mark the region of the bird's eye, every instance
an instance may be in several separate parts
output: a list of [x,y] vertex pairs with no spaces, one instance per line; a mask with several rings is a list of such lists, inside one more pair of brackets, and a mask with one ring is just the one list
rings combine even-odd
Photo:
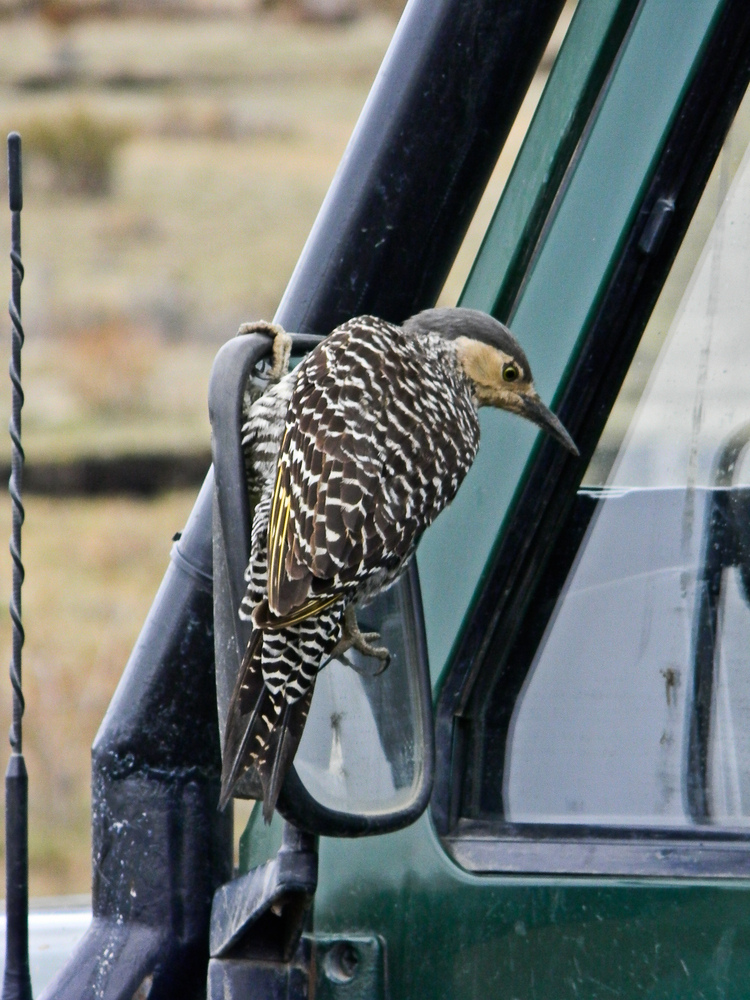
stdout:
[[505,382],[513,382],[517,380],[519,376],[519,372],[515,365],[511,364],[506,364],[502,370],[502,376]]

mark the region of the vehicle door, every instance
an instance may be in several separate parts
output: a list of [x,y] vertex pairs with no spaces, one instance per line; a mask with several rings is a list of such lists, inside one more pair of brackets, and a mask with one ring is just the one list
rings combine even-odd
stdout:
[[483,413],[480,455],[455,503],[426,534],[417,553],[435,703],[437,768],[431,807],[418,823],[397,834],[351,841],[321,838],[315,935],[370,935],[381,944],[391,998],[745,996],[750,988],[750,529],[750,97],[750,16],[744,3],[714,0],[678,4],[581,1],[461,301],[509,321],[530,356],[541,397],[550,399],[582,451],[577,460],[512,416]]

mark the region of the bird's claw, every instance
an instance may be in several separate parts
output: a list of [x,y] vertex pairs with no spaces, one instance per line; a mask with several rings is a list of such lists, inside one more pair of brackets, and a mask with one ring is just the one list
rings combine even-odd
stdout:
[[[372,645],[380,639],[379,632],[361,632],[357,623],[354,605],[349,605],[345,611],[341,638],[332,651],[330,656],[326,662],[338,658],[361,675],[370,677],[382,674],[390,664],[391,655],[387,647]],[[364,670],[359,667],[343,654],[353,649],[365,656],[383,661],[381,665],[375,672]]]
[[368,676],[376,677],[379,676],[385,672],[390,665],[391,660],[391,656],[387,649],[383,648],[387,655],[383,659],[381,666],[380,666]]
[[380,639],[380,634],[377,632],[366,632],[364,633],[360,633],[360,635],[365,644],[369,644],[376,641]]
[[382,664],[377,670],[371,673],[368,672],[368,676],[378,676],[384,672],[390,664],[391,655],[387,647],[371,645],[380,639],[380,634],[377,632],[358,633],[363,641],[362,643],[353,642],[352,647],[365,656],[381,660]]
[[372,671],[360,666],[348,657],[346,653],[330,656],[326,663],[333,659],[337,659],[353,670],[361,676],[369,678],[380,676],[387,669],[390,664],[391,656],[387,649],[383,648],[386,655],[383,659],[383,663],[376,670]]
[[288,371],[292,345],[292,337],[279,325],[262,320],[242,323],[237,332],[237,336],[252,333],[264,333],[269,335],[273,338],[272,353],[273,363],[268,375],[270,381],[279,381]]

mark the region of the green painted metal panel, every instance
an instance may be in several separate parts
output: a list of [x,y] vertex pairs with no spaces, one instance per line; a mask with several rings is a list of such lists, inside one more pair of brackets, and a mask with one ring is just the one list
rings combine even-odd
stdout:
[[261,807],[255,806],[240,837],[239,844],[239,871],[246,872],[266,862],[272,858],[278,853],[282,842],[283,820],[278,812],[274,813],[270,824],[266,824],[263,819]]
[[[555,193],[557,164],[564,169],[583,128],[581,117],[587,115],[595,95],[588,90],[598,88],[611,60],[608,50],[611,35],[619,37],[626,28],[636,4],[634,0],[600,0],[579,3],[553,67],[544,91],[461,296],[459,304],[483,310],[505,320],[508,315],[497,305],[507,285],[511,283],[519,254],[529,240],[533,241],[536,216],[546,212]],[[622,22],[621,32],[616,31],[618,21]]]
[[381,934],[386,943],[390,1000],[532,1000],[607,1000],[614,997],[659,1000],[700,997],[712,1000],[745,999],[750,988],[750,910],[747,884],[640,880],[471,876],[450,865],[436,840],[426,817],[412,828],[376,841],[321,841],[321,880],[316,899],[316,930],[342,934],[356,931]]
[[[528,355],[540,394],[546,400],[553,399],[575,348],[605,284],[623,236],[637,207],[678,104],[721,0],[691,0],[682,4],[649,0],[642,5],[582,151],[572,170],[511,321]],[[454,503],[425,534],[418,551],[432,679],[441,675],[493,548],[518,483],[538,435],[534,427],[507,413],[480,413],[482,440],[478,457]],[[484,253],[490,254],[497,241],[487,238]],[[582,0],[582,5],[596,6],[601,0]],[[489,262],[481,261],[481,273],[488,274]],[[483,304],[466,296],[464,304]],[[498,288],[505,276],[498,272]]]

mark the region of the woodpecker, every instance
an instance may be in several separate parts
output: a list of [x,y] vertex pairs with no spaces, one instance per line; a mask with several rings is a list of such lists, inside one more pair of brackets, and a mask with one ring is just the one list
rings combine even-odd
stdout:
[[407,566],[422,533],[455,496],[478,451],[480,433],[477,409],[486,405],[513,412],[537,424],[575,455],[579,454],[569,434],[536,393],[527,356],[507,327],[484,313],[463,307],[424,310],[399,326],[371,316],[359,316],[338,327],[293,370],[285,374],[292,339],[278,326],[258,324],[274,337],[273,384],[250,408],[242,431],[253,511],[250,560],[245,575],[247,588],[238,613],[254,625],[230,704],[226,728],[220,808],[225,806],[245,772],[254,768],[263,791],[263,817],[270,822],[283,781],[292,763],[307,719],[317,673],[325,663],[353,648],[387,666],[390,655],[375,633],[360,633],[355,612],[396,581]]

